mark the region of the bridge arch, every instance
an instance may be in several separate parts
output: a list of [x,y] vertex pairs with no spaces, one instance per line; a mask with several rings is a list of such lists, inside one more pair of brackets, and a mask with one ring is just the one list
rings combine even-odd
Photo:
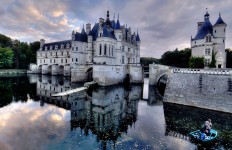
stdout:
[[47,69],[47,74],[52,74],[52,66],[50,64]]
[[87,81],[92,81],[93,77],[93,67],[89,67],[85,70],[86,78],[87,76]]
[[164,93],[165,91],[168,78],[168,73],[164,73],[160,75],[157,79],[157,83],[156,88],[157,86],[157,91],[162,98],[164,95]]
[[42,65],[39,65],[38,68],[38,73],[42,74]]
[[65,66],[61,65],[59,67],[59,75],[64,75],[64,67]]
[[171,70],[171,67],[169,66],[154,64],[150,64],[149,67],[149,84],[152,85],[157,85],[158,82],[161,77],[165,75],[169,75]]

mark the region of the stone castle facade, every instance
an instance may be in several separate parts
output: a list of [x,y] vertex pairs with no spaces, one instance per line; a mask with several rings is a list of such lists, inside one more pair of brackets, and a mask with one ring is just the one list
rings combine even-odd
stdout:
[[107,15],[105,21],[103,18],[99,18],[99,22],[95,24],[92,29],[90,23],[86,24],[86,29],[82,29],[81,33],[73,31],[71,35],[71,40],[68,40],[50,43],[45,43],[45,39],[40,41],[40,48],[37,52],[37,65],[31,65],[30,68],[31,72],[45,74],[58,75],[71,76],[72,82],[77,82],[82,81],[93,80],[97,81],[101,85],[107,85],[116,84],[122,82],[129,75],[131,82],[143,82],[142,75],[142,69],[140,65],[140,45],[141,41],[138,33],[132,32],[131,28],[124,25],[120,25],[119,16],[115,22],[115,17],[110,21],[109,11],[107,11]]
[[212,60],[212,54],[215,53],[216,55],[216,68],[226,68],[226,56],[225,47],[226,33],[226,29],[227,25],[222,19],[220,14],[215,24],[213,25],[211,24],[210,19],[209,21],[210,16],[208,12],[204,15],[204,22],[198,22],[198,30],[196,36],[193,38],[191,38],[191,42],[192,56],[195,57],[204,57],[204,63],[206,68],[207,68]]

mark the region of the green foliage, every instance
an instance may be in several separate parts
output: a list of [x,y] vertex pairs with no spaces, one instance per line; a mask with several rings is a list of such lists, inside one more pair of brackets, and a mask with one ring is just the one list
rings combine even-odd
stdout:
[[160,61],[158,59],[150,57],[141,57],[140,59],[140,63],[145,66],[149,66],[149,64],[157,63]]
[[[36,52],[39,48],[40,46],[40,42],[34,42],[29,44],[25,42],[21,42],[18,40],[13,40],[10,38],[4,35],[0,34],[0,47],[6,48],[7,47],[8,47],[13,50],[13,64],[11,64],[12,67],[10,68],[23,69],[27,69],[30,63],[36,63]],[[9,68],[10,66],[5,67],[3,68]]]
[[159,61],[160,60],[155,58],[149,57],[141,57],[140,60],[141,65],[146,66],[144,69],[144,71],[148,71],[150,69],[148,68],[149,64],[151,64],[156,63],[156,65]]
[[209,67],[212,68],[216,68],[216,54],[218,53],[213,51],[215,50],[212,51],[212,56],[211,61]]
[[232,68],[232,50],[227,48],[226,50],[227,56],[226,68]]
[[12,66],[13,62],[13,55],[14,57],[13,51],[9,48],[4,48],[0,47],[0,68],[10,68]]
[[189,67],[192,68],[204,68],[204,57],[191,57],[189,63]]
[[8,47],[12,47],[12,42],[11,38],[8,37],[2,34],[0,34],[0,47],[4,47],[2,48]]
[[180,50],[180,51],[177,49],[173,51],[168,51],[164,53],[161,57],[160,62],[161,64],[171,66],[184,68],[188,68],[189,60],[191,56],[191,49],[187,48],[183,49],[185,50]]

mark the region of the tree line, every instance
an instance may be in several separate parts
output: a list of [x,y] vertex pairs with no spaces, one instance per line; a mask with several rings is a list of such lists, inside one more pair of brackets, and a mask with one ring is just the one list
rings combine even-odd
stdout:
[[[183,68],[204,68],[204,57],[191,57],[191,50],[190,48],[186,48],[182,50],[180,50],[176,49],[171,51],[168,51],[163,54],[160,59],[153,58],[149,58],[141,57],[141,64],[145,66],[147,66],[150,64],[154,63],[159,64],[176,67]],[[227,59],[226,68],[232,68],[232,50],[230,49],[226,49],[226,55]],[[210,68],[216,68],[216,55],[217,53],[213,51],[211,61],[209,65]]]
[[29,64],[32,63],[36,63],[36,51],[38,50],[40,46],[40,42],[38,41],[30,43],[24,42],[22,42],[18,40],[14,40],[2,34],[0,34],[0,68],[9,69],[28,69]]

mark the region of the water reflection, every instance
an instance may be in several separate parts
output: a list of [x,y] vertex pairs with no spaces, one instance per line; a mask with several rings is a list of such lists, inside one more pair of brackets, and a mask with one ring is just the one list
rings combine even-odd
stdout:
[[[215,148],[229,149],[232,147],[231,140],[231,134],[230,132],[232,128],[231,115],[227,114],[182,106],[163,103],[162,98],[156,88],[152,86],[145,88],[141,85],[131,85],[128,89],[122,86],[100,87],[96,89],[60,97],[50,97],[53,94],[83,86],[80,84],[70,83],[70,78],[55,76],[30,75],[28,78],[8,78],[0,79],[1,83],[3,83],[0,87],[0,92],[7,92],[3,87],[8,87],[9,95],[0,101],[1,105],[0,112],[0,150],[3,146],[7,149],[37,149],[41,150],[52,149],[146,149],[178,149],[178,150],[203,148],[193,144],[188,141],[187,134],[191,131],[199,128],[206,119],[211,118],[215,129],[219,131],[220,138],[218,144]],[[27,96],[34,100],[28,100]],[[142,100],[142,96],[148,98]]]
[[117,139],[121,136],[121,133],[126,133],[128,129],[128,126],[132,126],[136,122],[137,118],[138,108],[138,102],[141,98],[142,94],[142,85],[134,85],[129,87],[129,89],[126,89],[122,86],[100,87],[92,91],[82,92],[60,97],[51,98],[51,95],[78,87],[83,85],[71,84],[67,78],[67,80],[62,77],[48,76],[30,76],[30,82],[37,82],[37,95],[42,107],[46,103],[52,104],[63,108],[71,110],[71,130],[76,130],[74,129],[80,128],[85,136],[88,136],[90,132],[96,135],[97,142],[100,142],[104,150],[108,143],[116,143]]

